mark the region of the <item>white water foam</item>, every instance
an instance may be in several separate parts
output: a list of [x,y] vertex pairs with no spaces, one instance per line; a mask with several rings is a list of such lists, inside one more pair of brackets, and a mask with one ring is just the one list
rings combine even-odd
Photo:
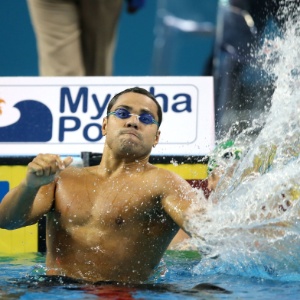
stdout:
[[[266,39],[262,47],[257,53],[257,63],[261,65],[270,77],[274,78],[276,87],[272,99],[272,105],[264,120],[265,124],[257,138],[246,145],[247,149],[235,170],[232,177],[223,176],[216,191],[210,198],[206,216],[194,214],[189,221],[190,230],[195,233],[194,241],[201,251],[210,253],[200,261],[194,272],[198,274],[209,274],[224,273],[228,274],[287,280],[300,280],[300,157],[300,42],[300,20],[288,18],[285,28],[281,35],[271,40]],[[291,1],[286,0],[280,12],[282,17],[292,16],[291,11]],[[297,15],[300,11],[292,7]],[[201,235],[204,239],[196,238]]]

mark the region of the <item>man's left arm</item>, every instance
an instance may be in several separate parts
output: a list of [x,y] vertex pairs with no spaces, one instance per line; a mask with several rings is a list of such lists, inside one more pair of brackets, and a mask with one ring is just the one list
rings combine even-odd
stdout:
[[190,235],[192,234],[187,230],[185,225],[187,221],[191,215],[192,211],[196,209],[198,212],[203,210],[203,214],[205,210],[204,206],[198,207],[199,200],[199,196],[195,189],[192,188],[187,181],[175,174],[172,174],[172,178],[168,178],[165,182],[164,191],[165,193],[162,202],[163,209],[167,212],[177,225]]

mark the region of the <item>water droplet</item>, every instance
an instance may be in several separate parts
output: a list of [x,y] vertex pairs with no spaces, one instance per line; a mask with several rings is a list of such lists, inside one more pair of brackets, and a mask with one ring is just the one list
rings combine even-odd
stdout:
[[172,158],[170,162],[172,164],[175,166],[178,166],[178,162],[174,159]]

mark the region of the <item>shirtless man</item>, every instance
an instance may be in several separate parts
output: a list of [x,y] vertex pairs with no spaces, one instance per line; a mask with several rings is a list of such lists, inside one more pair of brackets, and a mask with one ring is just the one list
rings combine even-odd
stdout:
[[13,229],[33,224],[47,213],[47,252],[46,259],[47,275],[60,275],[91,282],[110,281],[137,283],[145,281],[159,263],[170,242],[180,228],[184,228],[184,223],[187,211],[196,196],[193,190],[186,181],[172,172],[155,167],[148,162],[151,150],[158,143],[160,134],[159,127],[162,120],[161,108],[154,97],[142,88],[132,88],[115,95],[108,106],[102,129],[103,134],[106,138],[101,163],[97,166],[82,168],[69,167],[73,159],[68,157],[63,160],[56,154],[40,154],[29,164],[26,177],[21,184],[6,195],[0,205],[0,228]]

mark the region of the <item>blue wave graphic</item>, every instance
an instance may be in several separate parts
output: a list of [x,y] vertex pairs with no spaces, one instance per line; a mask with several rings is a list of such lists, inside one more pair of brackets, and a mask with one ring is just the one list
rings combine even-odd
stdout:
[[50,110],[47,106],[40,102],[33,100],[24,100],[13,106],[18,109],[19,109],[21,116],[17,123],[4,127],[0,127],[0,142],[45,142],[50,141],[52,137],[53,119],[52,114]]

